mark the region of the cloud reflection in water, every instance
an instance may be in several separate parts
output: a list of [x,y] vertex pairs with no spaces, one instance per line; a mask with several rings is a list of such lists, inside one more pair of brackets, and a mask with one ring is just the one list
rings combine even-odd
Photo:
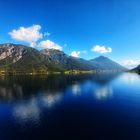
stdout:
[[26,103],[17,104],[14,108],[13,111],[13,115],[15,119],[22,123],[23,121],[24,123],[29,121],[32,122],[38,122],[40,118],[40,114],[41,112],[39,107],[35,98],[32,99]]
[[140,75],[139,75],[135,73],[125,73],[121,75],[121,78],[125,83],[130,84],[131,84],[131,85],[136,83],[137,81],[139,84],[140,80]]
[[47,108],[45,109],[50,108],[56,104],[54,103],[56,103],[61,100],[61,94],[59,93],[51,94],[45,93],[47,94],[43,94],[40,98],[42,99],[40,101],[39,98],[35,97],[37,98],[33,98],[29,100],[27,101],[29,102],[23,103],[25,102],[17,104],[16,105],[13,109],[13,115],[15,120],[21,123],[31,122],[35,124],[39,124],[39,123],[41,119],[40,116],[41,118],[41,113],[43,112],[43,108],[45,107]]
[[81,88],[79,84],[77,83],[75,84],[73,84],[71,88],[72,88],[72,93],[75,97],[76,96],[81,93]]
[[47,94],[42,97],[42,101],[45,106],[49,108],[55,105],[56,102],[60,101],[62,96],[61,97],[61,93],[57,93],[53,94]]
[[108,98],[108,97],[112,97],[113,93],[113,89],[111,87],[107,86],[102,86],[104,87],[101,87],[95,90],[95,96],[97,100],[100,100]]

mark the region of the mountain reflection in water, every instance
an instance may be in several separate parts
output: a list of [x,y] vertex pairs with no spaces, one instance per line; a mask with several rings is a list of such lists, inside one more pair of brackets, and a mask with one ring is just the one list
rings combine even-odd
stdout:
[[[67,139],[67,136],[74,140],[76,135],[76,139],[95,139],[93,138],[102,139],[117,139],[122,140],[125,138],[129,139],[134,138],[134,140],[138,137],[140,125],[139,119],[140,115],[139,109],[140,103],[140,85],[139,87],[140,80],[140,76],[136,74],[128,73],[99,73],[95,74],[73,75],[59,75],[37,76],[21,76],[1,77],[0,82],[0,131],[1,129],[0,135],[2,139],[12,139],[14,140],[19,138],[22,139],[50,139],[50,140],[58,138],[61,139]],[[122,130],[124,132],[122,135]]]
[[63,94],[64,90],[68,87],[71,86],[73,91],[73,94],[75,94],[78,92],[80,92],[80,84],[83,82],[90,80],[90,81],[103,86],[107,83],[112,80],[117,76],[120,74],[116,73],[111,73],[113,74],[105,73],[101,73],[103,74],[97,73],[99,74],[91,75],[69,75],[65,76],[60,75],[54,76],[56,75],[42,76],[23,76],[17,77],[19,76],[13,77],[3,77],[3,79],[0,79],[0,100],[2,101],[6,100],[8,101],[21,100],[27,97],[27,98],[38,95],[39,94],[53,94],[51,95],[58,94]]

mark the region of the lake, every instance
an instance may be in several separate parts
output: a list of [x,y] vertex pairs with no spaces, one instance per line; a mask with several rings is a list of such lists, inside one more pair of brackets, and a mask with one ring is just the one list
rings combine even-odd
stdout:
[[1,77],[0,80],[0,140],[37,140],[76,140],[115,140],[140,140],[140,75],[133,73],[96,73],[98,74],[68,75],[31,76],[17,76]]

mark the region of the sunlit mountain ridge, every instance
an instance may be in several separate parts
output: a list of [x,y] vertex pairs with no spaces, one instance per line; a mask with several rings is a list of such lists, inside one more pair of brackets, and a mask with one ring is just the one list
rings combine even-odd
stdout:
[[127,69],[119,64],[106,57],[102,56],[96,58],[91,60],[87,60],[80,58],[70,56],[66,54],[62,51],[53,49],[45,49],[40,51],[36,49],[19,44],[15,44],[8,43],[4,44],[0,44],[0,68],[1,72],[5,72],[4,71],[12,73],[17,73],[17,72],[21,73],[28,72],[26,73],[31,73],[38,72],[45,73],[49,71],[62,71],[77,70],[81,71],[104,70],[123,71],[126,71]]

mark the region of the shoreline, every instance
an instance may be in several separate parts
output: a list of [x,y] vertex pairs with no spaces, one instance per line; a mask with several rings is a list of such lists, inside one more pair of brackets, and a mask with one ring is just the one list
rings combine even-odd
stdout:
[[71,75],[86,74],[90,74],[103,73],[107,73],[112,72],[110,73],[114,73],[118,72],[116,73],[125,72],[129,72],[131,71],[126,71],[112,70],[92,70],[88,71],[74,70],[68,70],[66,71],[54,71],[40,72],[0,72],[0,76],[16,76],[25,75],[29,76],[44,75],[69,75],[73,74]]

